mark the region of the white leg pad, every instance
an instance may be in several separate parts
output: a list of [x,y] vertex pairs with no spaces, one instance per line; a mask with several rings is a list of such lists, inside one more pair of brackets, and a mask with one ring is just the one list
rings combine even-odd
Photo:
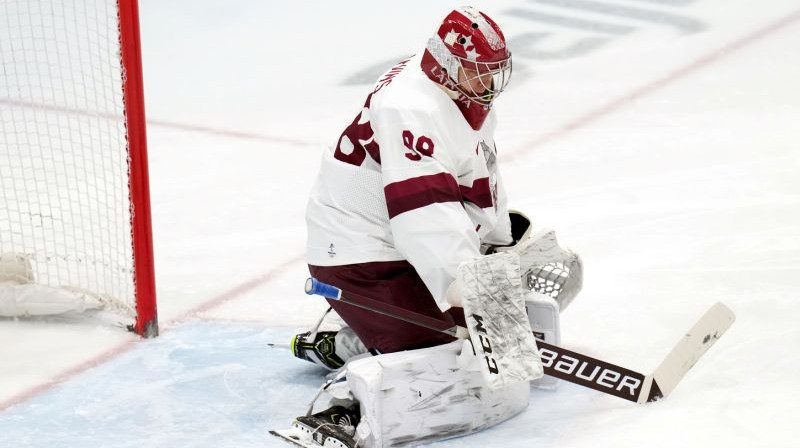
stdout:
[[488,387],[481,373],[481,361],[475,356],[470,342],[461,340],[430,348],[381,355],[352,361],[348,367],[347,382],[354,396],[360,403],[362,418],[357,430],[361,445],[370,448],[392,447],[412,443],[430,442],[471,433],[493,426],[521,412],[529,405],[529,383],[523,382],[495,389]]
[[[536,338],[553,345],[560,345],[561,341],[560,332],[560,315],[559,304],[552,297],[532,291],[526,291],[524,296],[529,320],[531,327]],[[531,386],[543,389],[554,389],[558,383],[558,379],[550,376],[544,376],[531,382]]]

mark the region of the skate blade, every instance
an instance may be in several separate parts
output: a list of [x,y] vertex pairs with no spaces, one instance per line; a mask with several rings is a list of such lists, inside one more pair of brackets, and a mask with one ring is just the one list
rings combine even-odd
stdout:
[[319,448],[321,445],[316,444],[308,433],[295,428],[288,428],[290,429],[276,430],[269,430],[270,434],[298,447],[309,448]]

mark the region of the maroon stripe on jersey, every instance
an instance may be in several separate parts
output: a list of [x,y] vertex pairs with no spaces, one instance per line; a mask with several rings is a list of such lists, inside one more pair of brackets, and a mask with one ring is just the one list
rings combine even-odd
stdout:
[[439,173],[439,174],[423,176],[412,178],[387,185],[384,189],[389,215],[392,218],[402,213],[427,206],[434,203],[461,202],[461,193],[457,182],[449,173]]
[[489,178],[481,178],[474,181],[472,187],[459,186],[463,199],[476,205],[481,208],[489,208],[494,206],[493,197],[490,186]]

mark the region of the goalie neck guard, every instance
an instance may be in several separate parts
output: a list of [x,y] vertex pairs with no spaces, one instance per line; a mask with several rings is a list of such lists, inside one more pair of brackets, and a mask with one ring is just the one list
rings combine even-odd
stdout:
[[429,39],[421,61],[421,68],[430,79],[448,90],[462,113],[473,129],[480,129],[489,112],[494,101],[507,85],[512,72],[511,55],[507,48],[504,35],[497,24],[485,14],[472,7],[460,7],[452,12],[446,17],[435,35]]

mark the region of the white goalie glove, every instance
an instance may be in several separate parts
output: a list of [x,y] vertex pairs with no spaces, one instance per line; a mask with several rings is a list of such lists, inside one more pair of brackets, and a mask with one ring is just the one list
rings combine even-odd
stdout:
[[529,238],[506,250],[518,253],[520,259],[521,271],[523,284],[529,289],[552,298],[558,303],[560,311],[564,311],[582,289],[582,261],[578,254],[568,249],[561,248],[558,244],[554,230],[546,229],[538,232]]
[[508,211],[511,222],[513,244],[509,246],[482,246],[482,253],[487,254],[498,252],[516,252],[520,257],[520,264],[523,286],[533,291],[549,296],[556,300],[560,311],[564,311],[582,289],[582,261],[576,252],[559,247],[554,230],[544,229],[533,235],[531,221],[523,213],[516,211]]

